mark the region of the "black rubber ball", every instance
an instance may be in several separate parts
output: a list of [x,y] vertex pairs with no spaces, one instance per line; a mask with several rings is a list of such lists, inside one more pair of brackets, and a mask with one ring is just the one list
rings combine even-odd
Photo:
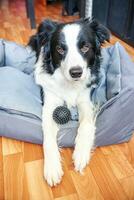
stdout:
[[53,120],[58,124],[64,124],[68,122],[71,118],[71,114],[69,109],[67,107],[63,106],[59,106],[54,110],[53,115]]

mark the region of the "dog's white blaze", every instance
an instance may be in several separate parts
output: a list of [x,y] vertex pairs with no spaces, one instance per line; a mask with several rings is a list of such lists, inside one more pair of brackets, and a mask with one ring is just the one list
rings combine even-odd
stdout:
[[80,32],[81,28],[80,29],[80,25],[76,24],[69,24],[65,26],[62,31],[64,34],[66,43],[68,48],[69,48],[69,52],[72,51],[73,53],[73,50],[77,51],[76,47],[78,40],[78,36]]
[[87,63],[86,62],[83,58],[80,53],[77,45],[78,41],[79,34],[81,29],[80,25],[76,24],[69,24],[65,26],[62,31],[65,37],[65,40],[68,50],[67,54],[65,58],[61,63],[61,66],[65,75],[69,80],[70,78],[69,71],[72,67],[81,66],[79,67],[83,68],[83,74],[81,78],[84,79],[86,74]]

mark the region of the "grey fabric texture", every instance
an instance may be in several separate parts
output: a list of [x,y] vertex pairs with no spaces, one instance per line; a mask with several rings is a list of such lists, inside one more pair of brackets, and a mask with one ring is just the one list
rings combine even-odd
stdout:
[[[3,136],[21,140],[41,144],[43,140],[43,136],[41,126],[41,118],[42,110],[40,94],[40,88],[35,83],[33,75],[35,60],[36,62],[35,54],[29,47],[25,47],[9,41],[0,40],[0,92],[0,135]],[[99,146],[119,143],[127,141],[131,138],[134,127],[134,119],[133,105],[134,97],[134,64],[125,50],[119,43],[117,43],[110,47],[102,49],[102,59],[100,74],[100,81],[97,88],[92,88],[92,100],[99,108],[96,125],[97,125],[95,146]],[[73,120],[64,125],[60,126],[60,130],[57,139],[59,147],[69,147],[73,146],[79,124],[77,120],[78,116],[77,109],[72,107],[71,112]]]
[[120,53],[120,49],[123,47],[117,42],[116,44],[108,48],[103,48],[101,53],[103,58],[102,61],[100,71],[100,79],[98,87],[94,89],[92,96],[92,99],[95,104],[99,104],[99,106],[103,105],[105,103],[110,99],[116,95],[121,91],[121,72]]
[[10,66],[19,70],[25,73],[30,74],[33,70],[33,66],[36,60],[35,53],[28,46],[26,47],[19,45],[14,42],[8,41],[4,41],[3,39],[4,51],[5,49],[4,54],[5,55],[4,60],[5,66]]
[[40,92],[39,88],[35,83],[32,75],[28,75],[14,68],[7,66],[5,67],[1,67],[0,70],[0,109],[3,110],[10,112],[10,113],[22,115],[32,118],[41,118],[41,103]]

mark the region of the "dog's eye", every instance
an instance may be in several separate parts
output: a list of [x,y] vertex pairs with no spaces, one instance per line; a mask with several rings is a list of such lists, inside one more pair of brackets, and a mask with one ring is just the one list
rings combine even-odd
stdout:
[[90,48],[89,45],[90,44],[87,44],[83,45],[81,49],[82,53],[84,53],[88,52],[89,48]]
[[56,50],[57,50],[59,54],[64,55],[64,51],[65,52],[63,48],[60,46],[56,46]]

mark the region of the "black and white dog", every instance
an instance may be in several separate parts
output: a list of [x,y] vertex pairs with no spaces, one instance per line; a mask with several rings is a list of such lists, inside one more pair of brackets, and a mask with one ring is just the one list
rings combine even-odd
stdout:
[[90,99],[90,89],[92,85],[97,83],[98,79],[100,65],[101,51],[101,46],[105,41],[109,41],[109,32],[105,27],[94,20],[87,19],[83,19],[78,21],[70,23],[58,23],[50,20],[46,20],[41,23],[36,34],[32,36],[28,44],[36,51],[37,59],[35,71],[35,75],[36,83],[40,85],[45,92],[45,106],[43,106],[42,127],[44,134],[44,139],[43,146],[45,154],[44,176],[49,185],[52,186],[60,183],[63,173],[60,154],[57,144],[56,138],[59,127],[54,121],[52,117],[55,107],[63,105],[65,101],[68,107],[77,106],[79,114],[79,126],[77,136],[75,140],[75,148],[73,154],[73,159],[76,172],[77,171],[82,172],[85,167],[89,162],[90,158],[90,153],[94,143],[95,133],[95,122],[94,118],[93,105]]

